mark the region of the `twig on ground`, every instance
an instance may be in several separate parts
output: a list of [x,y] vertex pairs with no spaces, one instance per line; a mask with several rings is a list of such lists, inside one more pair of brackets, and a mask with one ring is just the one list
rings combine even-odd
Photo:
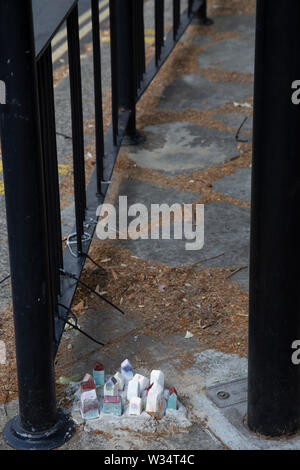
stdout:
[[205,262],[211,260],[218,258],[226,254],[224,253],[226,252],[222,253],[216,256],[202,260],[199,261],[190,265],[190,267],[194,267],[200,265]]
[[226,275],[225,279],[228,279],[234,275],[242,270],[246,269],[249,266],[243,266],[238,268],[227,276]]

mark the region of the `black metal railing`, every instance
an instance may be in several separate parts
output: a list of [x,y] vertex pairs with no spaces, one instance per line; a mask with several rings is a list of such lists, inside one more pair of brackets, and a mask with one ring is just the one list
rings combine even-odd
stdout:
[[[155,21],[155,55],[146,67],[144,16],[144,0],[109,0],[112,104],[112,123],[105,136],[103,130],[99,4],[98,0],[91,0],[94,73],[96,160],[96,167],[86,188],[80,48],[77,0],[63,0],[59,2],[33,1],[35,25],[33,25],[32,0],[0,0],[0,80],[5,83],[6,99],[0,106],[2,154],[7,214],[19,386],[20,420],[12,420],[5,429],[4,436],[11,445],[18,448],[46,448],[55,447],[67,440],[74,430],[70,422],[56,413],[53,362],[64,328],[68,313],[95,229],[96,209],[104,200],[116,159],[124,138],[131,143],[139,143],[143,138],[136,129],[136,103],[151,82],[196,13],[200,13],[206,24],[206,0],[173,0],[173,28],[166,35],[164,23],[165,1],[153,0],[153,10]],[[62,236],[52,59],[51,41],[65,21],[67,29],[71,105],[75,215],[73,241],[73,250],[62,251]],[[73,277],[65,276],[66,272],[72,273]]]

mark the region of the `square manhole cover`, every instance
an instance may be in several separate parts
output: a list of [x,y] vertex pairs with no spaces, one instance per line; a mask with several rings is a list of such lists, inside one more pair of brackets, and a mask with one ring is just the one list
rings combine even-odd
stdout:
[[206,394],[212,401],[215,404],[220,408],[224,408],[240,403],[247,401],[247,377],[226,382],[217,384],[213,386],[207,388]]

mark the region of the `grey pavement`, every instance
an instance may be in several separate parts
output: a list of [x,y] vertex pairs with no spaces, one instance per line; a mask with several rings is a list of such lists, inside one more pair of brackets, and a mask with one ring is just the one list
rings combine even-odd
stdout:
[[205,46],[204,51],[199,57],[198,61],[200,68],[218,68],[237,71],[241,73],[250,74],[254,74],[254,49],[250,46],[253,42],[253,38],[247,39],[240,38],[233,37],[235,38],[230,38],[223,41],[213,43]]
[[178,174],[189,173],[222,163],[238,154],[235,141],[232,137],[232,133],[209,128],[186,122],[175,121],[170,123],[147,126],[143,131],[147,139],[144,145],[130,150],[130,157],[141,167],[156,170],[171,176]]
[[[111,422],[84,423],[72,406],[73,393],[67,396],[68,406],[63,401],[63,406],[77,420],[78,428],[75,437],[62,448],[67,449],[165,449],[174,450],[264,448],[265,444],[250,442],[244,431],[237,431],[231,422],[209,398],[205,389],[221,381],[244,378],[247,373],[247,360],[236,355],[226,354],[211,349],[207,350],[193,337],[190,342],[177,335],[170,335],[160,340],[149,334],[135,335],[141,320],[131,316],[122,317],[116,312],[101,305],[98,310],[90,310],[80,321],[81,327],[109,345],[103,350],[75,331],[67,331],[64,335],[64,345],[71,344],[70,365],[64,373],[85,373],[96,359],[104,363],[108,371],[113,372],[125,357],[129,358],[137,371],[147,374],[154,368],[162,367],[167,378],[167,384],[175,386],[182,398],[184,413],[180,422],[164,419],[160,422],[148,421],[143,427],[123,428]],[[214,119],[227,123],[233,130],[227,132],[175,120],[167,124],[156,124],[145,128],[148,140],[139,147],[127,147],[129,157],[142,169],[154,170],[164,176],[170,177],[213,168],[239,155],[238,144],[235,139],[236,130],[245,115],[240,113],[220,114],[218,107],[252,98],[252,83],[210,81],[198,72],[178,77],[165,89],[159,104],[159,110],[213,110]],[[230,176],[214,180],[213,187],[215,193],[232,196],[235,201],[231,203],[223,201],[205,203],[205,244],[201,251],[189,252],[184,249],[185,240],[131,240],[118,242],[140,258],[172,266],[185,266],[204,260],[202,268],[248,266],[249,226],[250,209],[240,204],[249,201],[250,169],[241,168]],[[216,17],[215,30],[219,32],[237,32],[243,36],[239,39],[232,40],[225,39],[204,48],[198,59],[202,67],[213,67],[216,62],[223,61],[220,67],[244,73],[251,73],[253,63],[254,33],[253,16],[249,15]],[[128,195],[129,203],[142,202],[147,206],[153,203],[194,203],[203,196],[198,192],[176,190],[171,186],[134,179],[125,176],[120,185],[118,195]],[[70,133],[70,121],[68,87],[68,78],[58,84],[55,91],[57,103],[57,125],[61,132]],[[92,59],[89,54],[83,61],[84,119],[93,119]],[[0,411],[0,428],[17,412],[17,402],[13,401]],[[248,282],[248,270],[242,270],[232,280],[247,290]],[[65,162],[71,143],[63,140],[60,145],[60,162]],[[64,211],[65,227],[69,230],[72,217],[72,199]],[[243,130],[251,140],[251,118]],[[245,60],[240,60],[239,43],[247,53]],[[104,71],[104,89],[109,86],[109,72]],[[108,57],[108,49],[103,45],[103,57]],[[0,436],[0,448],[7,449],[6,445]],[[167,9],[168,15],[166,22],[170,23],[171,9]],[[187,356],[192,365],[184,366]],[[145,22],[150,28],[150,13]],[[151,6],[149,1],[146,6],[149,10]],[[227,52],[222,58],[222,50]]]
[[211,110],[219,106],[236,102],[244,101],[252,97],[253,91],[253,84],[248,82],[211,82],[200,74],[189,74],[180,77],[173,81],[166,89],[162,100],[159,107],[162,109],[179,110],[193,109],[206,110]]
[[[140,373],[148,374],[152,368],[163,368],[168,384],[173,384],[184,399],[187,414],[183,423],[171,423],[178,428],[175,433],[171,433],[170,424],[163,419],[158,423],[131,424],[126,421],[117,424],[106,419],[84,424],[70,402],[71,414],[82,429],[65,448],[88,445],[97,445],[101,448],[140,449],[223,449],[227,446],[233,448],[260,448],[261,444],[250,445],[236,435],[232,424],[224,423],[219,427],[221,414],[205,394],[205,389],[223,381],[242,378],[247,375],[247,360],[236,355],[224,354],[214,350],[205,350],[196,338],[187,341],[179,335],[171,334],[160,340],[148,334],[137,334],[141,320],[130,318],[120,318],[112,312],[108,315],[101,310],[102,322],[98,323],[97,317],[98,311],[90,311],[82,320],[82,327],[96,334],[104,341],[113,342],[114,346],[103,352],[80,335],[70,332],[68,340],[73,346],[74,354],[79,353],[78,360],[73,362],[68,373],[84,373],[95,359],[103,361],[109,370],[115,370],[126,355]],[[178,190],[159,182],[159,174],[165,177],[188,175],[194,179],[193,172],[212,168],[240,155],[235,137],[236,132],[245,117],[250,116],[243,127],[241,137],[251,140],[252,117],[249,108],[244,112],[220,113],[218,109],[222,105],[252,99],[252,83],[210,82],[199,73],[176,78],[163,92],[159,105],[160,109],[173,110],[184,109],[212,110],[214,120],[226,124],[232,131],[220,131],[210,127],[200,126],[184,121],[174,121],[145,127],[146,142],[138,147],[128,147],[123,149],[141,170],[157,172],[158,182],[151,182],[124,176],[118,187],[114,203],[118,207],[118,196],[127,195],[128,204],[143,203],[149,209],[152,203],[192,203],[198,201],[202,195],[196,192]],[[227,177],[216,179],[211,188],[218,194],[232,197],[237,203],[221,201],[205,204],[205,244],[201,251],[185,251],[185,240],[127,240],[117,242],[139,258],[172,266],[186,266],[204,259],[201,268],[241,266],[247,268],[248,260],[250,209],[239,204],[249,201],[251,168],[240,168]],[[254,46],[251,42],[253,22],[247,15],[239,27],[239,16],[230,21],[217,19],[217,30],[236,29],[247,38],[248,60],[252,60]],[[243,289],[248,290],[248,269],[243,269],[232,277],[232,282],[238,282]],[[221,40],[217,47],[211,48],[204,54],[208,64],[217,60],[223,45]],[[239,57],[232,54],[229,63],[223,66],[239,71]],[[181,359],[187,354],[194,364],[187,369]],[[251,64],[248,70],[243,62],[240,72],[251,71]],[[98,445],[92,436],[96,430],[99,436]],[[111,435],[108,441],[104,438],[105,431]],[[243,395],[241,407],[245,406],[245,399]],[[230,432],[226,437],[226,424]]]
[[240,168],[235,172],[228,176],[226,176],[217,180],[213,183],[213,189],[218,192],[228,195],[236,199],[247,202],[250,202],[251,196],[250,186],[251,182],[251,168]]

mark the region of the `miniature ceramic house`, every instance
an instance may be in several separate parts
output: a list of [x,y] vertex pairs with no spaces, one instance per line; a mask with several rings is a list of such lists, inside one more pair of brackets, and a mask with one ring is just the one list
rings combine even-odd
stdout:
[[131,398],[129,408],[129,415],[140,415],[142,412],[142,400],[141,398],[136,396],[136,397]]
[[173,409],[177,410],[178,406],[177,399],[177,393],[175,388],[173,387],[171,387],[169,391],[168,401],[167,404],[167,408],[169,409]]
[[151,383],[142,393],[142,405],[144,410],[146,408],[147,398],[149,391],[152,387],[155,384]]
[[118,416],[122,416],[122,402],[120,396],[105,396],[104,398],[104,402],[102,410],[105,414],[114,414]]
[[140,392],[141,393],[149,387],[150,383],[149,379],[148,378],[144,376],[139,374],[135,374],[133,380],[135,380],[139,382]]
[[93,373],[93,377],[95,381],[96,386],[101,386],[105,384],[105,372],[104,367],[101,363],[97,362],[94,363]]
[[150,413],[156,413],[160,415],[163,411],[164,403],[164,391],[160,383],[158,382],[154,382],[152,386],[148,391],[146,407],[146,411]]
[[96,387],[94,379],[90,374],[86,374],[83,379],[83,380],[80,385],[80,392],[82,393],[90,390],[94,390]]
[[90,373],[86,373],[82,381],[84,382],[89,380],[93,378],[91,374]]
[[152,382],[145,390],[146,396],[148,396],[148,394],[151,388],[153,387],[154,383]]
[[158,382],[164,390],[164,375],[162,371],[158,370],[152,370],[150,377],[150,383]]
[[81,397],[80,409],[83,419],[94,419],[99,418],[99,405],[97,396],[96,391],[94,388],[93,390],[89,390],[82,393],[80,399]]
[[119,391],[123,391],[125,386],[125,381],[123,375],[119,372],[117,372],[114,376],[114,377],[117,381],[118,383],[118,387]]
[[115,377],[111,377],[106,383],[104,386],[104,397],[107,396],[117,396],[119,395],[118,390],[118,383]]
[[133,369],[128,359],[126,359],[122,362],[121,367],[121,372],[124,378],[125,382],[129,382],[133,377]]
[[133,378],[133,379],[128,382],[127,397],[128,401],[135,397],[139,397],[140,393],[140,388],[139,381]]

